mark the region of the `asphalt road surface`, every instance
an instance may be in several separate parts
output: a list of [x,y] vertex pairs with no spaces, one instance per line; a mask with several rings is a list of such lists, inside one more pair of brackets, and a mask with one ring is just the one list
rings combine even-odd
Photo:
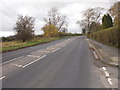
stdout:
[[[36,46],[22,49],[15,51],[3,54],[3,63],[7,61],[15,58],[16,59],[10,62],[3,64],[3,75],[1,78],[1,79],[3,82],[2,86],[4,87],[2,88],[103,88],[105,87],[101,79],[101,73],[98,67],[94,64],[95,60],[87,42],[83,36],[79,37],[73,37],[59,40]],[[18,58],[15,57],[20,57],[18,56],[24,56],[22,57]]]

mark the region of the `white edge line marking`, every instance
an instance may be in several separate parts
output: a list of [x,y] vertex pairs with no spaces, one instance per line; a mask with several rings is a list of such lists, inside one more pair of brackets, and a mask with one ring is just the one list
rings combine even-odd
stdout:
[[106,68],[104,67],[101,68],[106,71]]
[[105,75],[107,78],[110,77],[109,73],[106,71],[105,70]]
[[21,67],[24,68],[28,66],[37,61],[45,57],[47,55],[43,55],[43,56],[27,64]]
[[92,46],[95,50],[97,54],[98,54],[101,59],[103,59],[101,55],[99,53],[94,46],[94,45],[91,44]]
[[92,45],[89,43],[90,48],[92,48]]
[[110,85],[114,85],[113,84],[111,80],[113,79],[109,78],[107,79]]
[[99,58],[94,50],[93,53],[96,59],[98,59]]
[[1,63],[4,64],[14,61],[23,57],[25,56],[21,56],[16,58],[15,58],[11,60]]
[[1,80],[5,78],[7,76],[2,76],[0,79]]

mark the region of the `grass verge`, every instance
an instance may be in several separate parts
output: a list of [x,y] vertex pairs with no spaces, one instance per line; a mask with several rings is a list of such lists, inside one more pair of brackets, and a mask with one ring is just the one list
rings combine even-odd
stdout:
[[15,50],[27,47],[33,46],[44,43],[56,40],[63,38],[66,38],[64,37],[54,37],[46,38],[40,37],[42,38],[34,38],[33,40],[24,42],[18,41],[14,41],[4,42],[0,43],[0,47],[1,45],[2,49],[0,49],[0,52],[6,52]]

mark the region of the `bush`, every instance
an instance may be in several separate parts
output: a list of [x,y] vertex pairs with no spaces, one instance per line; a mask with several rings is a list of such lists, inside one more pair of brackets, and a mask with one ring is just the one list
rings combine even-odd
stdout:
[[95,33],[88,34],[88,38],[94,39],[105,44],[113,46],[120,48],[120,47],[119,43],[120,44],[118,41],[118,35],[120,35],[120,32],[118,31],[120,31],[118,26],[116,26],[106,29],[94,32]]

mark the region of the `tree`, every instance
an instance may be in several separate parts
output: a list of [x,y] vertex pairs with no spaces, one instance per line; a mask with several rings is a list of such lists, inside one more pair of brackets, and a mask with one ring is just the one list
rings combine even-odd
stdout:
[[86,34],[86,31],[84,27],[82,30],[83,35],[85,32]]
[[120,1],[116,2],[111,6],[111,8],[109,10],[109,12],[112,16],[114,19],[114,24],[117,25],[115,24],[120,24]]
[[92,22],[90,26],[90,32],[92,32],[99,31],[101,28],[101,24],[98,22]]
[[68,20],[67,16],[60,14],[60,13],[57,8],[52,8],[48,13],[48,18],[44,18],[44,20],[46,23],[46,25],[54,24],[58,29],[58,31],[62,32],[63,28],[66,27],[67,27],[67,18]]
[[94,22],[98,23],[101,19],[102,11],[103,13],[103,8],[98,7],[96,8],[89,8],[85,11],[83,13],[83,19],[78,21],[77,20],[77,24],[78,24],[82,27],[86,29],[88,33],[91,33],[91,31],[90,27],[93,22]]
[[103,29],[105,29],[113,26],[113,24],[111,16],[109,14],[105,14],[102,19],[102,25]]
[[49,37],[53,37],[58,35],[58,29],[54,24],[50,24],[48,25],[44,25],[46,26],[41,29],[44,31],[44,36]]
[[18,40],[22,40],[24,42],[27,40],[33,39],[32,38],[34,35],[34,29],[33,31],[34,27],[34,22],[36,20],[32,17],[19,15],[18,18],[17,23],[16,21],[16,25],[14,29],[16,32],[16,36]]

